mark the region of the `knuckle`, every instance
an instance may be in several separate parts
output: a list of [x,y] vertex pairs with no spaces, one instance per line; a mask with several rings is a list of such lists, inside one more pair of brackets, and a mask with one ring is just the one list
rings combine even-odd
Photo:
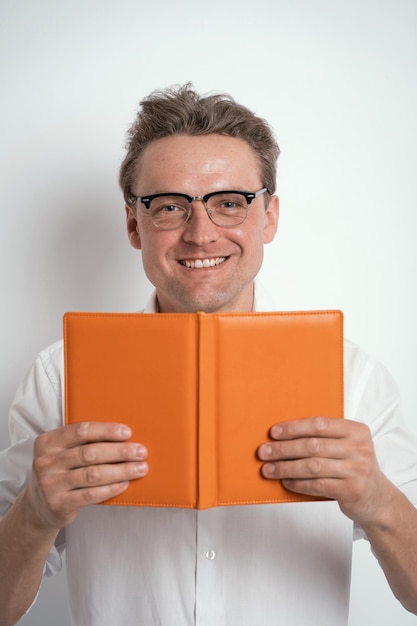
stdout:
[[99,482],[100,478],[100,472],[97,466],[89,466],[85,468],[84,469],[84,480],[86,484],[91,485],[95,485]]
[[364,435],[368,435],[371,436],[371,431],[369,425],[362,422],[355,422],[358,432],[362,432]]
[[325,479],[317,479],[315,482],[315,490],[317,495],[320,496],[324,494],[326,494],[326,490],[327,488]]
[[90,422],[80,422],[76,424],[75,425],[75,430],[76,438],[81,441],[83,441],[87,438],[89,433],[91,429],[91,425]]
[[63,513],[65,508],[64,505],[62,497],[59,496],[59,495],[55,495],[57,496],[51,497],[47,500],[47,505],[50,512],[55,516],[59,516]]
[[118,447],[118,450],[119,460],[123,461],[129,459],[131,455],[131,447],[127,444],[123,444]]
[[33,470],[36,475],[44,473],[43,472],[44,467],[45,469],[46,462],[45,457],[41,456],[37,455],[39,456],[34,456],[32,463],[32,468]]
[[324,430],[328,428],[329,422],[329,418],[320,416],[321,417],[317,417],[313,418],[313,424],[316,431],[319,432]]
[[83,465],[87,465],[95,461],[97,457],[96,448],[92,445],[83,445],[79,447],[79,452],[80,460]]
[[370,474],[375,466],[376,460],[373,445],[369,445],[368,443],[365,443],[356,445],[356,454],[352,462],[352,470],[356,473],[363,476]]
[[96,502],[95,492],[94,489],[83,489],[82,492],[82,498],[85,505],[87,505],[92,504]]
[[36,477],[42,477],[47,473],[51,466],[51,460],[49,457],[42,455],[38,455],[33,458],[32,465],[32,470]]
[[322,466],[320,459],[316,458],[311,458],[306,461],[306,466],[308,473],[312,476],[317,476],[320,474]]
[[363,475],[369,473],[373,456],[371,452],[368,448],[365,447],[361,449],[356,461],[359,473]]
[[322,441],[320,438],[316,437],[312,437],[307,440],[306,445],[307,452],[312,455],[316,455],[322,451],[323,446]]
[[355,469],[354,467],[355,472],[351,471],[353,475],[354,473],[358,476],[360,476],[362,480],[366,481],[370,479],[372,475],[373,471],[373,468],[369,462],[368,459],[362,459],[362,461],[361,462],[357,462]]
[[47,448],[48,434],[49,433],[43,433],[39,435],[38,435],[34,441],[34,455],[36,456],[42,453],[43,450]]
[[363,445],[361,449],[363,455],[366,460],[374,459],[375,455],[373,444],[371,440],[370,441]]

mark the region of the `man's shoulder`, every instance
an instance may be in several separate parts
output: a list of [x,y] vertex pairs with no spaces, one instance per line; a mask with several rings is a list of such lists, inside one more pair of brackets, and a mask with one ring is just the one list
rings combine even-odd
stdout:
[[38,358],[43,362],[54,362],[58,363],[62,362],[63,355],[64,351],[64,343],[63,339],[59,339],[45,348],[38,354]]
[[344,338],[344,355],[345,369],[364,373],[374,371],[380,369],[385,370],[385,368],[379,360],[365,349],[348,338]]
[[35,363],[35,369],[41,369],[49,379],[53,386],[59,385],[63,374],[64,364],[64,343],[62,338],[42,350],[37,356]]

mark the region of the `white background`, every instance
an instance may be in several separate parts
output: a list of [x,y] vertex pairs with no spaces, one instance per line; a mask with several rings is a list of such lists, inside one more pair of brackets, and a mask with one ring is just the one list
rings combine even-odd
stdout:
[[[403,396],[409,427],[417,433],[416,287],[417,107],[417,4],[415,0],[215,0],[205,3],[198,0],[71,0],[2,0],[0,4],[0,85],[1,319],[1,397],[0,448],[8,445],[6,414],[18,382],[39,350],[61,336],[61,315],[67,310],[138,310],[146,300],[150,289],[140,269],[140,254],[129,248],[124,232],[123,202],[117,186],[117,170],[122,157],[125,133],[136,111],[138,101],[153,89],[191,80],[200,91],[224,90],[272,122],[282,150],[279,169],[280,227],[276,241],[268,247],[263,279],[281,309],[340,308],[345,312],[346,335],[379,357],[394,374]],[[355,545],[350,626],[403,626],[417,622],[393,598],[365,542]],[[69,625],[64,574],[44,585],[39,603],[21,623],[32,626]]]

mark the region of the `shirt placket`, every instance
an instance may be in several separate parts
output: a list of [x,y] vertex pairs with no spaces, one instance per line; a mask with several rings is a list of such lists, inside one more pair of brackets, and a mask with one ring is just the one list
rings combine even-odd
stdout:
[[224,562],[218,529],[214,521],[216,517],[214,510],[208,511],[197,511],[196,540],[196,566],[195,583],[196,587],[195,598],[195,626],[224,626],[224,596],[223,573]]

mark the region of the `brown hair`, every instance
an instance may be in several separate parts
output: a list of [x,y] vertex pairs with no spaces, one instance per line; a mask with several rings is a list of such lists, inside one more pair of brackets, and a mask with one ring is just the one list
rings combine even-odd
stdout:
[[119,177],[119,181],[126,203],[130,204],[137,163],[148,144],[157,139],[180,134],[194,136],[212,134],[216,133],[244,140],[252,147],[259,161],[263,182],[271,195],[276,190],[276,162],[280,151],[272,130],[268,123],[245,107],[237,103],[230,95],[222,93],[209,95],[199,95],[190,83],[185,85],[153,92],[141,102],[137,117],[127,133],[126,155],[121,165]]

